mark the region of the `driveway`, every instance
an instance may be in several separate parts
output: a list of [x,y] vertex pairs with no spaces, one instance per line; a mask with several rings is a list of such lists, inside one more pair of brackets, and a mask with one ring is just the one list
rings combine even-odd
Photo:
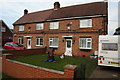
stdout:
[[116,78],[120,80],[120,68],[113,67],[99,66],[94,70],[94,71],[90,77],[91,78]]

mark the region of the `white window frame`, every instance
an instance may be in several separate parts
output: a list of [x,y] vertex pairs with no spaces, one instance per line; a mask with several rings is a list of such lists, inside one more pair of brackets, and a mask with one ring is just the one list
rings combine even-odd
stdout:
[[38,23],[40,24],[36,24],[36,30],[43,30],[44,28],[44,23]]
[[5,27],[1,27],[1,32],[6,32],[6,28]]
[[50,22],[50,29],[59,29],[59,22]]
[[22,25],[20,26],[19,27],[19,31],[24,31],[24,26]]
[[[84,20],[80,20],[80,28],[88,28],[92,27],[92,19],[82,19]],[[87,23],[86,25],[84,24]]]
[[[44,39],[43,38],[36,38],[36,46],[43,46],[44,44]],[[40,44],[41,39],[43,39],[43,45]],[[39,40],[37,45],[37,39]]]
[[[54,47],[58,48],[58,40],[60,39],[56,38],[49,38],[49,47]],[[50,45],[51,40],[53,43],[53,39],[57,39],[57,46]]]
[[[92,38],[79,38],[79,48],[82,49],[92,49]],[[86,47],[81,47],[81,39],[85,39]],[[88,43],[90,42],[90,47],[88,47]],[[89,42],[89,40],[90,40],[90,41]]]
[[[23,38],[21,37],[18,38],[18,43],[22,45],[23,45],[24,41]],[[22,39],[23,40],[23,44],[22,41]]]

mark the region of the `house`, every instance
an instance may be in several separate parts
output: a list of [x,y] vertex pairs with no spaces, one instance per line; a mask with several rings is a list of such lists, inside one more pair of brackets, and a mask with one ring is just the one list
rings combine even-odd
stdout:
[[0,42],[1,40],[0,45],[4,46],[3,45],[7,42],[12,42],[13,40],[13,33],[5,23],[3,20],[0,20]]
[[13,23],[14,27],[14,31],[15,35],[14,37],[14,41],[19,43],[25,46],[27,49],[36,48],[50,47],[55,48],[55,54],[63,54],[70,56],[84,56],[89,57],[89,55],[94,53],[94,52],[98,50],[98,39],[99,35],[105,35],[107,34],[108,14],[108,3],[106,2],[98,2],[83,4],[70,6],[64,7],[60,7],[60,3],[59,2],[55,2],[54,4],[54,8],[52,9],[45,10],[36,12],[28,13],[28,11],[26,8],[24,11],[24,15],[15,22]]

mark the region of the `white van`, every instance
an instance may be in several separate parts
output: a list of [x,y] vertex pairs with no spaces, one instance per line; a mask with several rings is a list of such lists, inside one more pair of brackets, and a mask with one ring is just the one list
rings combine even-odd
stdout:
[[99,36],[99,40],[98,55],[98,65],[103,66],[107,66],[120,67],[120,35],[101,35]]

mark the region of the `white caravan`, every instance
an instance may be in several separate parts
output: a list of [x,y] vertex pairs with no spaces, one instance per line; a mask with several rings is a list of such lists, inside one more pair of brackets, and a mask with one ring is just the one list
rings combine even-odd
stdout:
[[120,34],[119,36],[117,35],[100,35],[99,38],[99,46],[98,50],[99,48],[98,53],[98,65],[103,66],[107,66],[120,67]]

